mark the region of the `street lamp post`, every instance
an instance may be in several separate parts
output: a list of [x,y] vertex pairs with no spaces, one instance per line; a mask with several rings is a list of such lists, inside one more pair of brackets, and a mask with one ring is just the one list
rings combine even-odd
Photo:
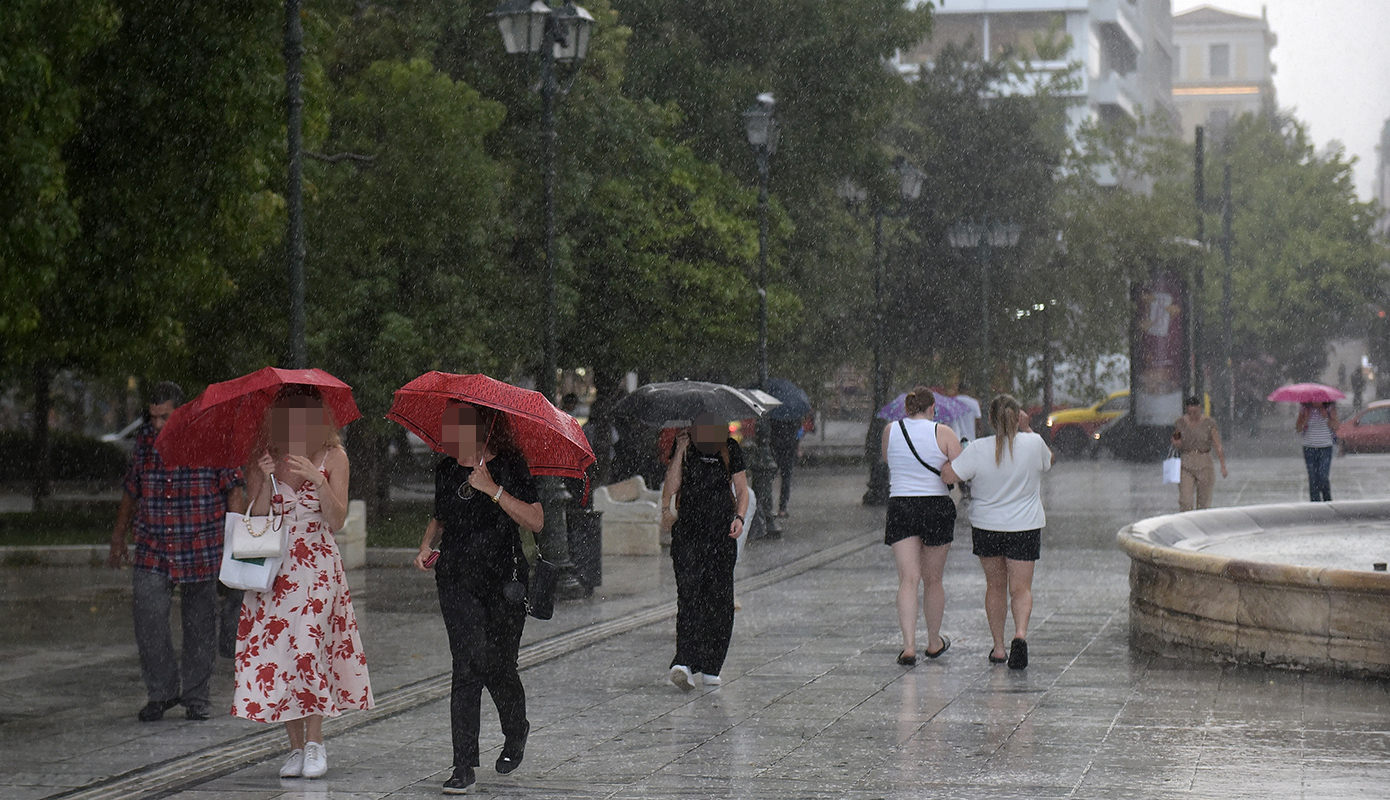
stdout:
[[300,0],[285,0],[286,22],[283,55],[286,65],[287,156],[288,160],[286,195],[287,225],[286,248],[290,302],[288,355],[290,369],[307,369],[306,322],[305,298],[306,294],[304,269],[305,253],[303,214],[302,79],[303,33],[300,12]]
[[[490,15],[496,19],[508,54],[539,55],[542,111],[545,291],[544,361],[536,387],[553,404],[556,400],[558,364],[556,354],[558,309],[556,255],[556,144],[558,136],[555,112],[556,98],[568,92],[559,79],[557,64],[569,66],[573,78],[587,53],[594,19],[587,10],[571,2],[554,9],[542,0],[503,0]],[[545,516],[539,545],[542,551],[560,570],[556,593],[563,599],[575,599],[586,596],[593,590],[578,580],[569,552],[566,507],[571,498],[560,477],[540,476],[537,483]]]
[[[887,423],[876,414],[887,402],[887,377],[882,358],[886,331],[883,291],[886,267],[886,255],[883,243],[883,221],[885,217],[899,217],[907,213],[909,205],[920,196],[925,174],[900,156],[892,166],[899,178],[899,206],[890,210],[881,201],[873,204],[874,320],[871,345],[872,355],[872,395],[869,424],[865,442],[865,460],[869,467],[868,483],[861,502],[865,505],[880,506],[887,503],[890,486],[890,477],[887,464],[883,463],[880,456],[882,430]],[[839,193],[850,207],[863,202],[869,196],[866,191],[847,181]]]
[[[758,293],[759,299],[757,372],[758,388],[765,393],[769,387],[768,346],[767,255],[768,207],[768,186],[771,158],[776,152],[780,135],[780,126],[775,117],[775,100],[769,92],[757,96],[754,104],[744,112],[745,132],[753,151],[758,171],[759,263]],[[757,423],[753,464],[754,470],[753,490],[758,499],[758,513],[763,522],[764,535],[769,538],[781,537],[781,529],[776,517],[768,511],[772,502],[772,483],[775,464],[771,451],[770,426],[764,419]]]
[[981,352],[978,383],[976,391],[982,404],[988,403],[991,382],[990,341],[990,259],[994,248],[1015,246],[1020,236],[1020,227],[1017,223],[986,220],[982,224],[967,220],[952,226],[948,231],[948,239],[952,247],[959,249],[975,247],[979,266],[981,291]]

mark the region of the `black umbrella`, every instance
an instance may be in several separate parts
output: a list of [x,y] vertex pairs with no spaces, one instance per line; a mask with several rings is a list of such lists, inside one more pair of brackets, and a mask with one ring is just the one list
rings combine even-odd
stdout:
[[662,428],[690,426],[699,415],[712,414],[725,421],[762,417],[772,407],[779,403],[776,399],[766,395],[764,401],[746,391],[722,384],[696,381],[676,381],[643,385],[619,402],[615,408],[615,414],[635,418],[644,423]]
[[768,393],[780,401],[782,404],[770,410],[768,419],[795,421],[799,421],[805,418],[812,410],[811,402],[806,392],[791,381],[783,378],[773,378],[768,381]]

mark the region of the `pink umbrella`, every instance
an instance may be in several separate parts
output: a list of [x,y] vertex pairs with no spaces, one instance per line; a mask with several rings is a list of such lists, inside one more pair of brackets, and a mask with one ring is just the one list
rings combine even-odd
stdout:
[[1316,383],[1299,383],[1281,387],[1277,389],[1268,396],[1268,401],[1300,403],[1325,403],[1345,399],[1346,395],[1336,388]]

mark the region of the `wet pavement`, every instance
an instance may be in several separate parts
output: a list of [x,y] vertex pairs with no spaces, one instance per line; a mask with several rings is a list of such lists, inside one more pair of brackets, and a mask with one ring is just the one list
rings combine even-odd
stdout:
[[[666,558],[605,559],[605,587],[592,600],[562,605],[554,622],[529,621],[522,656],[533,730],[524,765],[506,777],[490,769],[501,741],[493,711],[484,703],[483,762],[476,794],[494,797],[1003,798],[1390,797],[1390,683],[1349,677],[1178,662],[1130,652],[1127,641],[1127,561],[1114,544],[1114,531],[1134,519],[1175,510],[1176,489],[1159,485],[1159,467],[1103,460],[1060,462],[1044,483],[1049,522],[1037,574],[1028,671],[986,665],[989,637],[981,607],[984,580],[962,529],[948,563],[945,631],[954,643],[945,656],[908,670],[894,665],[898,644],[891,554],[881,543],[881,509],[861,508],[862,472],[850,468],[800,471],[785,539],[750,543],[739,569],[739,610],[724,686],[683,693],[664,682],[673,641],[673,582]],[[379,709],[347,715],[326,725],[330,772],[318,782],[276,778],[284,745],[281,731],[228,717],[189,723],[177,709],[159,723],[141,724],[133,716],[144,700],[130,628],[128,574],[76,568],[0,569],[0,796],[22,800],[45,797],[334,798],[435,797],[448,774],[447,649],[430,578],[406,569],[382,567],[350,575]],[[1242,448],[1232,443],[1231,478],[1216,484],[1217,506],[1305,498],[1305,475],[1296,444]],[[1333,490],[1338,499],[1383,496],[1390,485],[1390,456],[1354,456],[1334,461]],[[220,660],[213,696],[230,699],[230,661]]]

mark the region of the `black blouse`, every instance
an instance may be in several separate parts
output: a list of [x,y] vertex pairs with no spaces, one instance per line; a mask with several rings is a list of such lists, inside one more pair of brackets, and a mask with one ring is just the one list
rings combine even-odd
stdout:
[[688,447],[682,464],[678,520],[698,518],[703,526],[705,522],[728,525],[736,514],[736,501],[731,488],[732,476],[745,470],[745,458],[737,441],[729,437],[727,441],[729,459],[727,466],[718,450],[711,454],[702,453],[692,442]]
[[[526,568],[520,545],[518,524],[507,515],[500,504],[467,484],[473,468],[460,465],[454,458],[446,456],[436,464],[434,517],[441,525],[440,557],[435,567],[436,574],[468,578],[491,585],[498,585],[511,579],[518,564],[524,581]],[[518,455],[498,455],[486,463],[491,476],[508,494],[525,503],[539,502],[536,486],[525,461]]]

